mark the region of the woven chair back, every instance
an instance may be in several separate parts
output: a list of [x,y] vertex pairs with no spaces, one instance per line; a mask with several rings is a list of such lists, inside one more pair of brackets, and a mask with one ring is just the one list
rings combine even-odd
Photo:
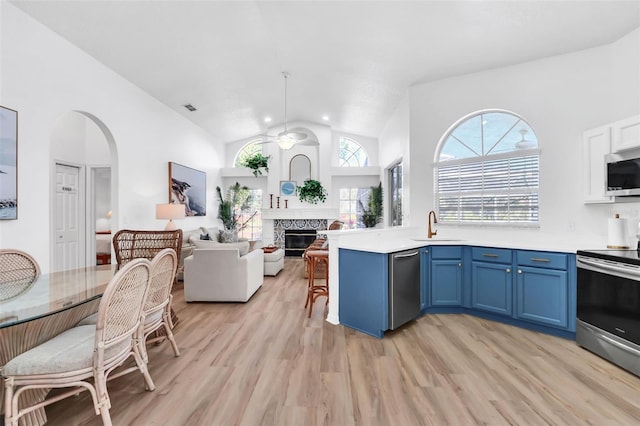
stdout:
[[126,230],[117,231],[113,238],[113,244],[117,263],[119,268],[134,259],[141,258],[151,260],[162,250],[166,248],[170,248],[174,250],[177,256],[180,252],[182,247],[182,241],[183,235],[182,230],[158,231]]
[[144,310],[146,314],[157,311],[169,303],[171,293],[171,289],[174,282],[177,266],[177,257],[175,252],[171,249],[164,249],[155,256],[151,262],[151,273],[150,286],[146,301]]
[[0,301],[8,300],[14,298],[28,290],[38,278],[40,274],[40,270],[39,266],[33,257],[26,253],[19,250],[11,249],[2,249],[0,252]]
[[130,339],[140,324],[143,306],[148,291],[151,272],[151,262],[145,259],[135,259],[125,265],[116,273],[107,286],[100,303],[97,316],[96,333],[96,347],[102,347],[106,348],[125,339]]

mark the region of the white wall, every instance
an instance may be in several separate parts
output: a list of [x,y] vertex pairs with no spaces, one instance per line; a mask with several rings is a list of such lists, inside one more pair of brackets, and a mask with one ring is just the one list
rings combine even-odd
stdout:
[[[172,161],[207,172],[207,218],[188,218],[177,224],[188,230],[214,222],[217,211],[214,195],[224,157],[224,145],[207,133],[78,49],[7,2],[1,2],[1,48],[0,104],[19,111],[18,172],[19,207],[17,221],[0,221],[0,247],[21,249],[31,253],[46,273],[50,266],[49,244],[50,176],[53,132],[60,118],[71,111],[87,112],[98,118],[112,134],[118,154],[117,182],[119,195],[114,204],[119,207],[112,219],[114,229],[126,227],[131,228],[163,229],[164,223],[155,219],[155,204],[166,202],[168,195],[168,162]],[[75,154],[66,150],[54,154],[70,158]]]
[[[382,132],[379,138],[379,157],[381,160],[381,181],[383,185],[383,212],[384,214],[383,223],[388,224],[389,212],[389,204],[387,196],[389,192],[388,181],[385,170],[402,158],[403,161],[403,194],[410,194],[411,182],[411,177],[409,173],[411,169],[411,159],[412,147],[415,143],[410,144],[410,114],[409,91],[402,98]],[[403,226],[411,226],[412,215],[410,206],[413,204],[410,197],[403,197]],[[416,158],[420,159],[420,154],[416,154]]]
[[[433,158],[438,142],[449,126],[463,116],[481,109],[494,108],[510,110],[524,117],[536,132],[541,150],[540,230],[519,231],[528,234],[533,232],[559,236],[566,233],[571,238],[607,235],[606,219],[616,208],[638,217],[638,203],[621,206],[584,205],[582,200],[581,141],[583,131],[640,112],[640,60],[640,30],[636,30],[614,44],[522,64],[438,81],[413,87],[410,96],[410,125],[412,169],[409,176],[413,184],[410,191],[412,217],[417,218],[411,225],[426,227],[427,212],[434,208],[433,187]],[[478,230],[467,228],[444,230],[439,235],[457,231],[472,232]],[[483,231],[493,234],[504,231],[485,227]],[[519,237],[508,229],[504,234]]]

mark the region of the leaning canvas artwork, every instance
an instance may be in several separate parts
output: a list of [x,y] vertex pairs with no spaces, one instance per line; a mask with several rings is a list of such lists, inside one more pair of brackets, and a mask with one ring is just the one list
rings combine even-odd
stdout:
[[206,216],[206,173],[198,170],[175,163],[169,161],[169,199],[170,203],[179,203],[185,205],[186,216]]
[[0,219],[17,219],[17,209],[18,205],[17,194],[17,125],[18,115],[17,111],[4,107],[0,106]]

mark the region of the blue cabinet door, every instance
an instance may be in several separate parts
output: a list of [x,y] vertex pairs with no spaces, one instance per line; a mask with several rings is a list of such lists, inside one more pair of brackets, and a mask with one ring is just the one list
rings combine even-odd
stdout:
[[471,286],[472,308],[499,314],[512,316],[512,280],[511,265],[473,261],[472,264],[472,281]]
[[559,270],[519,266],[517,273],[516,287],[517,309],[516,316],[521,319],[560,328],[568,328],[569,322],[568,283],[568,273],[564,270]]
[[462,306],[462,259],[451,259],[449,260],[432,260],[431,265],[431,306]]
[[388,254],[375,253],[344,249],[339,250],[339,320],[341,324],[377,337],[381,337],[388,328]]

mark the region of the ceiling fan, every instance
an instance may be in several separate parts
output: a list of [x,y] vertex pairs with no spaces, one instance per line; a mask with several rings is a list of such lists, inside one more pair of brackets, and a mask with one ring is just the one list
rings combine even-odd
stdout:
[[287,150],[292,148],[296,145],[301,145],[314,146],[319,145],[318,140],[308,134],[302,129],[298,128],[292,129],[287,129],[287,80],[291,74],[285,71],[283,74],[285,81],[284,113],[284,130],[276,135],[260,135],[266,138],[273,139],[264,141],[261,143],[269,143],[276,142],[281,149]]

